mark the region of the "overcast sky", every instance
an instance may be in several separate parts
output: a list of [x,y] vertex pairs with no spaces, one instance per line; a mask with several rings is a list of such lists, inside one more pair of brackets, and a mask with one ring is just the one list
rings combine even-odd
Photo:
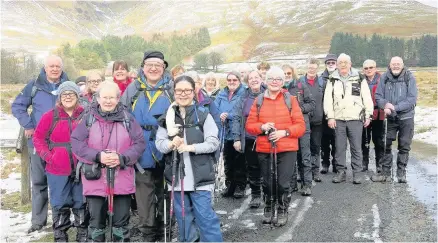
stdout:
[[438,8],[438,0],[415,0],[417,1],[427,5],[432,6],[436,8]]

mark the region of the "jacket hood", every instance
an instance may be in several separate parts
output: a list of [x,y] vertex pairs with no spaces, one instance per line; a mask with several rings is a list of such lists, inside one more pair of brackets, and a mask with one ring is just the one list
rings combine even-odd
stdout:
[[[47,86],[49,83],[48,79],[47,81],[47,76],[44,68],[41,68],[40,72],[36,80],[36,84],[37,84],[43,87]],[[67,75],[63,70],[61,73],[60,79],[60,83],[64,82],[65,81],[69,80]]]
[[388,76],[389,81],[396,81],[398,77],[405,75],[406,71],[406,70],[404,67],[402,70],[399,74],[400,75],[395,75],[393,74],[391,69],[388,66],[386,73],[387,78]]
[[[350,77],[354,77],[359,76],[359,71],[357,69],[353,68],[351,68],[349,74]],[[339,79],[341,78],[339,72],[337,68],[332,74],[331,77],[335,79]]]
[[99,103],[95,102],[94,104],[93,102],[91,108],[93,113],[96,117],[97,119],[106,121],[119,122],[124,121],[125,116],[124,111],[125,107],[120,102],[118,103],[113,111],[107,112],[102,111]]
[[[144,74],[142,69],[140,69],[139,72],[137,79],[135,80],[139,82],[139,83],[142,88],[146,88],[147,87],[146,82],[147,80],[145,75]],[[170,85],[172,79],[170,75],[167,71],[164,71],[163,75],[161,78],[158,82],[158,83],[162,83],[164,85]]]

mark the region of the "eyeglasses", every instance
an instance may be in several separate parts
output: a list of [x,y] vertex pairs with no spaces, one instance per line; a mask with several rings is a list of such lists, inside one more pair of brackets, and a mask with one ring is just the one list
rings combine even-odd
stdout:
[[348,64],[348,61],[340,61],[338,62],[340,65],[344,64]]
[[61,94],[61,98],[65,99],[68,98],[72,98],[76,96],[76,93],[70,92],[68,93],[64,92]]
[[100,97],[100,99],[102,99],[106,101],[107,100],[112,101],[116,101],[118,97],[114,97],[110,96],[111,97]]
[[328,65],[336,65],[336,62],[334,61],[329,61],[325,63]]
[[176,95],[182,95],[180,94],[188,95],[192,94],[194,90],[192,89],[187,89],[183,90],[179,89],[175,89],[175,91],[174,91]]
[[283,82],[283,79],[279,78],[274,78],[276,79],[272,78],[268,78],[267,81],[270,82],[275,82],[273,81],[278,82]]
[[237,82],[240,80],[236,79],[227,79],[227,82]]
[[91,84],[91,83],[96,84],[98,84],[102,82],[102,80],[100,79],[96,79],[98,80],[88,80],[87,82]]
[[375,68],[376,67],[364,67],[364,70],[371,70]]
[[292,72],[285,72],[284,74],[288,76],[292,75]]
[[155,69],[159,69],[164,67],[164,64],[160,63],[157,63],[145,62],[144,65],[146,68],[151,69],[153,66]]
[[317,68],[309,67],[308,70],[313,70],[311,71],[317,70]]

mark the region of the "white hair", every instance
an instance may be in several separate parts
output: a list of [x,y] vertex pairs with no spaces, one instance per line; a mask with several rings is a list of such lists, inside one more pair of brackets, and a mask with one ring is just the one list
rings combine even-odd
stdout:
[[376,67],[376,62],[374,60],[368,59],[364,61],[363,66],[364,67],[368,66],[365,64],[370,64],[371,66]]
[[59,61],[61,65],[61,67],[63,67],[63,63],[62,58],[56,55],[52,55],[48,56],[45,60],[44,65],[46,67],[48,66],[48,62],[53,59],[55,59]]
[[344,53],[342,53],[338,56],[337,61],[338,62],[340,62],[341,59],[346,59],[350,64],[351,62],[351,57],[348,55]]
[[285,78],[285,75],[283,69],[279,67],[275,66],[269,69],[266,74],[266,81],[269,78],[281,78],[284,82]]
[[116,91],[116,92],[118,99],[121,95],[121,92],[119,86],[113,81],[104,81],[100,83],[96,91],[97,97],[101,98],[100,97],[100,92],[103,90],[107,90]]

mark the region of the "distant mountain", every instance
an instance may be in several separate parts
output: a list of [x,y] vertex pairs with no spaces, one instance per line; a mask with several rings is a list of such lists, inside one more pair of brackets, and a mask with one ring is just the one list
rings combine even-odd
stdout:
[[437,35],[437,9],[412,0],[398,0],[394,1],[372,0],[341,1],[337,0],[257,1],[226,1],[144,1],[135,2],[123,1],[119,2],[111,1],[99,2],[77,1],[2,1],[1,16],[1,44],[4,49],[24,49],[34,52],[45,53],[56,48],[64,42],[76,43],[83,38],[99,38],[107,34],[120,35],[138,34],[146,38],[155,33],[169,34],[175,31],[180,33],[204,26],[208,27],[213,44],[205,50],[216,50],[224,53],[229,61],[252,59],[271,55],[317,54],[327,52],[332,34],[339,31],[370,35],[374,33],[404,37],[420,36],[427,33]]

